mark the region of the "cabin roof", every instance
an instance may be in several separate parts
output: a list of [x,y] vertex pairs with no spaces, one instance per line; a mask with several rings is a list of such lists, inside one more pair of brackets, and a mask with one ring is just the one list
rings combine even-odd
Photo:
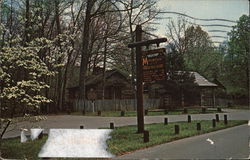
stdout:
[[[85,84],[86,82],[86,86],[90,85],[94,85],[99,83],[102,82],[103,78],[103,74],[102,73],[98,73],[100,74],[92,75],[87,76],[86,80]],[[128,76],[116,69],[112,69],[114,70],[109,70],[105,72],[105,75],[106,79],[107,79],[113,75],[117,73],[124,77],[126,80]],[[79,88],[79,85],[77,84],[74,86],[66,88],[69,89],[75,89]]]
[[196,72],[190,72],[190,74],[192,74],[194,76],[195,80],[195,82],[198,86],[203,87],[218,87],[218,85],[216,85],[216,84],[209,81],[198,73]]

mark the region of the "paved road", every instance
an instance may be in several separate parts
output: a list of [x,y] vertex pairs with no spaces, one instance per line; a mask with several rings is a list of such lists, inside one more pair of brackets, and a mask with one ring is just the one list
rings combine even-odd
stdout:
[[[137,120],[136,117],[93,117],[81,116],[63,115],[59,115],[57,116],[49,116],[48,115],[47,120],[36,123],[20,123],[16,126],[14,126],[10,127],[8,132],[5,134],[3,138],[14,137],[19,136],[20,134],[20,128],[24,128],[37,127],[45,128],[45,131],[48,132],[48,129],[53,128],[79,128],[80,125],[84,125],[84,128],[94,129],[96,128],[105,127],[109,127],[109,122],[114,122],[116,126],[133,125],[137,124]],[[169,121],[169,122],[182,121],[186,121],[187,119],[187,115],[167,115],[165,116],[145,116],[145,122],[146,124],[163,122],[164,117],[168,117]],[[250,120],[250,114],[249,110],[224,110],[228,112],[228,113],[219,113],[220,119],[223,119],[223,115],[226,114],[228,115],[228,120]],[[215,114],[193,114],[195,115],[191,115],[193,120],[210,120],[214,118],[215,118]]]
[[[115,158],[118,159],[144,159],[142,158],[153,159],[161,158],[168,159],[232,159],[239,159],[243,158],[247,159],[249,157],[250,153],[249,151],[250,129],[248,125],[243,125],[231,128],[206,134],[198,136],[175,141],[170,143],[167,143],[146,149],[135,152],[122,156]],[[214,143],[213,145],[207,141],[208,138],[212,140]]]

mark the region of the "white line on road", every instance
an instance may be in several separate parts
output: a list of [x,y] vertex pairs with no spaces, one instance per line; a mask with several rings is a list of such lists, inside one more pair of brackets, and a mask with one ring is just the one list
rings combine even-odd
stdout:
[[210,142],[211,145],[215,144],[214,143],[211,139],[207,138],[209,139],[206,139],[206,141]]

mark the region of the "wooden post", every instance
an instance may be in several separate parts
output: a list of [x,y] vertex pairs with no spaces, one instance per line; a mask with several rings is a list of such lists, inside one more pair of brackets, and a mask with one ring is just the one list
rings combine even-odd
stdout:
[[146,131],[145,129],[144,134],[144,143],[150,142],[149,141],[149,131]]
[[112,123],[114,122],[110,123],[110,129],[114,129],[114,123]]
[[201,129],[201,123],[197,123],[197,131],[200,131]]
[[[142,82],[143,80],[142,57],[142,51],[141,46],[136,46],[136,83],[137,105],[137,117],[138,129],[138,133],[143,133],[144,131],[144,117],[143,100],[143,86]],[[138,42],[142,41],[142,29],[141,25],[137,25],[136,28],[135,33],[136,31],[136,42]]]
[[86,114],[85,110],[82,110],[82,115],[85,115]]
[[164,125],[168,125],[168,118],[164,118]]
[[142,40],[142,29],[141,25],[137,25],[136,28],[135,33],[136,31],[136,41],[137,42],[128,44],[128,47],[131,48],[136,48],[136,87],[137,105],[137,119],[138,133],[144,133],[144,118],[143,99],[143,83],[142,85],[143,79],[143,71],[142,58],[143,60],[142,53],[142,46],[148,46],[152,44],[159,44],[167,41],[167,39],[165,38],[159,38],[151,40],[143,41]]
[[101,116],[101,111],[98,111],[97,115],[100,116]]
[[200,106],[201,106],[205,105],[203,103],[203,91],[204,90],[200,89]]
[[179,134],[180,129],[179,126],[180,125],[178,125],[173,126],[175,127],[175,134]]
[[215,99],[215,94],[214,87],[212,91],[213,97],[213,106],[215,109],[216,104]]
[[219,122],[219,116],[220,115],[216,114],[216,122]]
[[191,123],[191,115],[188,115],[188,123]]
[[227,115],[224,115],[224,124],[227,125],[228,124]]
[[213,118],[212,123],[213,128],[217,127],[216,126],[216,120],[214,119]]
[[181,106],[184,107],[184,96],[182,84],[181,85]]

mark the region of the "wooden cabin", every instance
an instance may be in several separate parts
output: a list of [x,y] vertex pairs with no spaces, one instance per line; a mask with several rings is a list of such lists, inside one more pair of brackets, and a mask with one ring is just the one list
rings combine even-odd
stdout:
[[[105,72],[105,98],[103,99],[128,99],[132,98],[133,93],[131,89],[131,82],[127,75],[126,75],[118,70],[114,69],[113,70],[109,70]],[[103,95],[103,71],[100,67],[99,69],[95,69],[92,75],[88,76],[86,79],[86,99],[89,99],[88,95],[89,95],[91,91],[97,97],[94,99],[102,99]],[[67,88],[68,90],[68,95],[69,101],[75,100],[78,99],[79,93],[79,87],[77,84],[76,86]]]
[[162,83],[155,82],[148,86],[147,93],[149,98],[157,98],[161,99],[161,108],[169,108],[171,109],[176,107],[177,106],[182,106],[180,107],[189,106],[215,106],[215,100],[216,102],[215,95],[215,91],[218,87],[218,85],[209,81],[198,73],[196,72],[189,72],[190,75],[194,77],[194,82],[193,88],[194,86],[194,90],[193,92],[179,93],[173,93],[172,90],[176,90],[176,87],[174,83],[173,84],[169,84],[170,88],[166,89]]

